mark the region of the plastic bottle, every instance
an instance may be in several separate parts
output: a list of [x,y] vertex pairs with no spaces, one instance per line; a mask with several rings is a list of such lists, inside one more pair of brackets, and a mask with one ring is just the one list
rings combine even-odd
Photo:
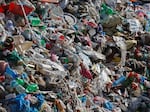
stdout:
[[9,75],[13,78],[16,79],[18,77],[17,73],[8,66],[7,66],[5,70],[5,73]]
[[38,26],[40,24],[41,20],[39,18],[35,17],[30,17],[29,20],[31,21],[31,25],[34,26]]
[[145,29],[146,32],[150,32],[150,20],[149,18],[146,22]]
[[25,88],[19,84],[18,83],[16,80],[12,80],[14,81],[11,81],[10,85],[12,85],[10,86],[16,89],[16,90],[19,94],[24,93],[26,92]]
[[65,63],[68,63],[69,61],[68,57],[67,59],[66,57],[64,60]]
[[43,31],[48,27],[46,26],[42,25],[44,26],[39,26],[39,29]]
[[18,84],[22,85],[22,87],[25,83],[23,79],[17,78],[17,80],[16,80]]
[[113,9],[109,7],[105,4],[102,4],[102,11],[103,11],[107,12],[105,13],[109,15],[115,14],[114,13]]
[[41,46],[45,47],[46,45],[46,41],[43,39],[42,38],[40,42]]
[[37,84],[29,84],[26,89],[26,91],[27,93],[36,92],[39,88]]
[[22,79],[27,81],[28,80],[28,76],[27,73],[23,73],[21,76]]
[[114,82],[113,81],[113,86],[116,86],[120,84],[126,80],[126,77],[125,76],[121,76],[121,77]]

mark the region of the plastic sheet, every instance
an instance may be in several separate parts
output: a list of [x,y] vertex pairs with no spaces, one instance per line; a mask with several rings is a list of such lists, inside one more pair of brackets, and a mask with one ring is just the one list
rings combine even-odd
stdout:
[[[13,13],[14,14],[21,16],[24,16],[21,6],[13,2],[9,4],[9,11]],[[24,5],[24,7],[26,15],[27,15],[33,11],[35,9],[32,7],[30,7],[26,5]]]

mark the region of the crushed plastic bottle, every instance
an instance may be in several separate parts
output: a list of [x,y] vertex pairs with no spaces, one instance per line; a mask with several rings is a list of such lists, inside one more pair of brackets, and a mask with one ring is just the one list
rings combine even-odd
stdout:
[[39,88],[37,84],[29,84],[26,89],[26,92],[29,93],[36,92]]

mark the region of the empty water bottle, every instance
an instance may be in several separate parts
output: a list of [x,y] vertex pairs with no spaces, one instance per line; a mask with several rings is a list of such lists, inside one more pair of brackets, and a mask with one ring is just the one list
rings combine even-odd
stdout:
[[14,81],[11,81],[10,85],[12,85],[10,86],[16,89],[16,90],[19,94],[24,93],[26,92],[25,88],[19,84],[18,83],[16,80],[12,80]]

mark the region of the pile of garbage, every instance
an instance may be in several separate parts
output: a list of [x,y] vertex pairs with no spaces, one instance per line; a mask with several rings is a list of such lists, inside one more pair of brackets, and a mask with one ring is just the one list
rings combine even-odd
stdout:
[[0,11],[0,112],[138,112],[150,112],[150,28],[150,4],[142,1],[134,0],[0,0]]

